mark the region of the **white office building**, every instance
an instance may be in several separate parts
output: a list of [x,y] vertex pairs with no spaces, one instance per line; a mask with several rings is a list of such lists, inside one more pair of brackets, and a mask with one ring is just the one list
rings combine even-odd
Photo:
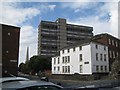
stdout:
[[85,43],[83,43],[75,46],[67,47],[61,50],[60,51],[60,55],[58,56],[52,57],[52,74],[74,74],[76,73],[84,75],[84,74],[89,75],[95,73],[107,73],[109,72],[109,68],[108,51],[108,47],[102,44],[96,42],[90,41]]

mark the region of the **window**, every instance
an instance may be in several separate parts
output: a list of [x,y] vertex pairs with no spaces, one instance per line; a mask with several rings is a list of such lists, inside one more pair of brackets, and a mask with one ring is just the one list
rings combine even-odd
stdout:
[[60,67],[58,65],[58,71],[60,71]]
[[56,71],[56,67],[54,67],[54,71]]
[[102,62],[103,58],[103,55],[101,53],[100,55],[100,59]]
[[81,64],[80,67],[80,73],[84,72],[83,71],[82,68],[83,68]]
[[62,50],[62,53],[64,53],[64,50]]
[[116,47],[118,47],[118,42],[116,40]]
[[114,40],[112,40],[112,44],[114,47]]
[[58,58],[58,65],[60,63],[59,56]]
[[104,61],[106,61],[106,54],[104,54]]
[[62,66],[62,72],[65,73],[70,73],[70,66]]
[[81,63],[82,60],[82,54],[79,55],[80,61]]
[[37,85],[35,86],[31,86],[23,88],[17,89],[18,90],[61,90],[61,88],[57,86],[49,85]]
[[67,56],[65,56],[65,63],[67,63]]
[[70,73],[70,66],[68,66],[68,73]]
[[103,66],[101,66],[101,71],[103,71]]
[[67,73],[67,66],[65,66],[65,73]]
[[82,46],[79,46],[79,50],[82,50]]
[[99,66],[97,64],[96,69],[96,71],[99,71]]
[[98,60],[98,53],[96,53],[96,60]]
[[54,58],[54,64],[56,64],[56,58]]
[[109,39],[109,44],[111,44],[111,39]]
[[113,58],[115,58],[115,52],[113,50]]
[[106,51],[106,46],[104,46],[104,50]]
[[84,62],[84,64],[89,64],[89,62]]
[[74,46],[73,51],[75,51],[75,47]]
[[112,52],[110,50],[109,53],[110,58],[112,58]]
[[68,63],[70,63],[70,56],[68,56]]
[[105,68],[105,71],[107,71],[107,66],[103,67]]
[[96,45],[96,49],[98,49],[98,45]]
[[69,48],[68,50],[68,54],[70,52]]
[[65,60],[64,62],[64,57],[62,57],[62,61],[64,64]]
[[64,74],[65,71],[64,66],[62,66],[62,71]]

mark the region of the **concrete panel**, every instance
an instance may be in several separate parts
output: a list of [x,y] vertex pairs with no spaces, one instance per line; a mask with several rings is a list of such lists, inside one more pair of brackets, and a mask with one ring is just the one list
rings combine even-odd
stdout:
[[120,0],[118,3],[118,36],[120,40]]
[[2,25],[0,23],[0,77],[2,77]]

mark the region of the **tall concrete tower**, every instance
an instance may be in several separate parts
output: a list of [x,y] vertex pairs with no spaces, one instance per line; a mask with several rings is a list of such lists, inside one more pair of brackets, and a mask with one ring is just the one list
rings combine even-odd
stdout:
[[26,62],[28,62],[29,58],[29,47],[27,47],[26,58]]
[[38,55],[45,57],[50,57],[48,58],[55,56],[59,51],[61,49],[64,47],[72,45],[77,43],[81,41],[86,39],[90,39],[93,35],[92,30],[93,32],[93,27],[85,26],[80,25],[68,24],[66,19],[62,18],[58,18],[55,22],[49,21],[41,21],[38,28]]
[[120,40],[120,0],[118,3],[118,37]]

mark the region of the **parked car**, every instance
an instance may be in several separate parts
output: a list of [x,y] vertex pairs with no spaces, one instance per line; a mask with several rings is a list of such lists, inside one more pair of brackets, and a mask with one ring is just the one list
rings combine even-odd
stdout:
[[52,83],[50,82],[40,81],[28,80],[30,81],[24,80],[26,81],[21,81],[7,82],[2,84],[2,90],[10,90],[8,89],[13,90],[58,90],[63,89],[63,87]]
[[48,83],[49,79],[46,77],[41,77],[41,81],[47,81]]
[[30,80],[28,78],[20,77],[2,77],[4,78],[0,78],[0,83],[10,82],[15,81],[21,81]]

